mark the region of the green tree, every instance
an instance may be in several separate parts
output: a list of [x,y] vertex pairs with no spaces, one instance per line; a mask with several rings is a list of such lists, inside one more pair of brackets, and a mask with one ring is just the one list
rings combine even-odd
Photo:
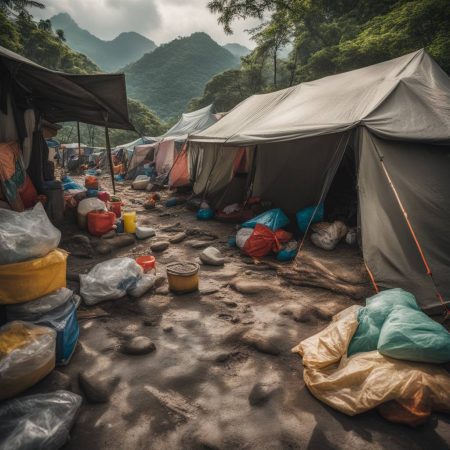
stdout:
[[42,9],[46,6],[40,2],[29,0],[0,0],[0,10],[7,14],[22,13],[27,13],[28,9],[33,7]]

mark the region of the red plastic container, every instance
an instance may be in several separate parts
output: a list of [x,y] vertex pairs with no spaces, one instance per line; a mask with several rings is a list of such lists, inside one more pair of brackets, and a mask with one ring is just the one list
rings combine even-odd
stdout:
[[116,220],[116,216],[113,212],[99,211],[92,211],[87,214],[87,219],[88,229],[89,233],[95,236],[99,237],[103,235],[112,230]]
[[122,202],[109,202],[109,209],[114,213],[117,218],[120,218],[122,213],[121,212],[121,208],[123,204]]
[[99,193],[98,191],[97,197],[106,204],[109,201],[110,197],[109,193],[105,191],[100,191]]
[[155,268],[156,264],[156,260],[154,256],[148,255],[150,256],[142,256],[138,257],[135,259],[136,263],[140,265],[143,269],[145,273]]

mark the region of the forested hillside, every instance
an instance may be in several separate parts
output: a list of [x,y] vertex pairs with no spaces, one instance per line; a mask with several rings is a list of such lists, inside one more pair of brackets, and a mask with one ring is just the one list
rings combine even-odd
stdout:
[[[210,11],[219,14],[219,21],[227,32],[231,32],[235,19],[249,17],[270,18],[251,33],[257,46],[251,54],[244,58],[241,69],[225,72],[212,78],[206,86],[202,97],[196,98],[190,102],[189,109],[194,110],[213,102],[218,110],[228,110],[250,95],[275,90],[299,83],[384,61],[423,48],[431,54],[446,72],[450,74],[450,9],[448,0],[362,0],[350,1],[318,0],[313,2],[306,0],[279,1],[275,0],[214,0],[209,2]],[[293,48],[286,60],[279,57],[285,46]]]
[[145,55],[137,62],[126,67],[124,71],[126,75],[128,92],[133,98],[137,98],[150,107],[160,116],[165,119],[184,112],[189,101],[192,97],[201,94],[207,81],[213,76],[227,69],[239,67],[239,59],[215,42],[206,33],[195,33],[188,37],[181,37],[159,47],[151,53]]
[[100,67],[103,71],[110,72],[116,71],[125,66],[140,59],[144,54],[152,51],[157,47],[154,42],[135,32],[124,32],[119,34],[115,39],[108,41],[100,39],[86,30],[79,27],[69,14],[61,13],[49,19],[54,29],[62,29],[67,43],[71,48],[86,55]]
[[[70,73],[81,74],[89,74],[100,72],[100,68],[84,55],[74,51],[65,44],[63,33],[53,31],[50,21],[46,20],[35,22],[30,14],[24,9],[13,14],[9,14],[7,8],[0,8],[0,45],[18,53],[45,67]],[[130,117],[138,132],[142,135],[156,136],[163,133],[168,127],[157,116],[143,104],[135,100],[129,99],[128,103]],[[104,128],[81,124],[82,141],[88,145],[105,146]],[[111,145],[118,145],[135,139],[139,136],[134,132],[119,130],[111,130]],[[75,124],[64,124],[57,137],[63,142],[76,141],[77,139]]]

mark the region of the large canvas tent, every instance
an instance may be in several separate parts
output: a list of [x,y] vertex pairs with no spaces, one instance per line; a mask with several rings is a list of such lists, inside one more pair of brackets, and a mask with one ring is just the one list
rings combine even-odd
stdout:
[[248,175],[253,194],[269,199],[289,212],[323,202],[343,158],[353,152],[357,179],[359,229],[364,260],[379,287],[401,287],[414,293],[423,307],[432,313],[443,307],[447,310],[450,294],[450,236],[447,230],[450,217],[450,79],[424,49],[383,63],[305,83],[272,93],[252,96],[237,106],[223,119],[203,132],[190,136],[190,163],[194,192],[205,196],[215,205],[232,200],[226,195],[232,180],[236,157],[244,146],[253,168]]

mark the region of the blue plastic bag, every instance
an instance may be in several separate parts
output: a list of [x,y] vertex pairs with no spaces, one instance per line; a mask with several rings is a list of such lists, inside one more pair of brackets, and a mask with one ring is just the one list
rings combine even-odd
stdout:
[[98,190],[96,189],[87,189],[86,196],[89,198],[97,197],[98,195]]
[[419,311],[414,295],[398,288],[383,291],[367,299],[365,307],[361,308],[358,314],[358,319],[359,325],[349,345],[347,352],[348,356],[361,352],[366,352],[376,350],[378,345],[381,330],[390,313],[397,307],[404,307]]
[[301,232],[304,233],[307,231],[309,225],[315,223],[323,221],[324,213],[324,207],[323,202],[317,206],[317,211],[315,206],[307,207],[297,212],[296,217],[298,226]]
[[290,249],[292,250],[286,249],[279,251],[277,255],[277,260],[281,262],[284,262],[291,261],[295,258],[297,251],[296,249]]
[[213,209],[211,208],[207,208],[203,209],[199,209],[197,213],[197,219],[202,220],[208,220],[213,219],[215,214]]
[[255,228],[256,224],[260,224],[265,226],[274,231],[283,228],[289,224],[289,220],[288,218],[281,209],[277,208],[265,212],[243,223],[242,226],[244,228]]
[[412,308],[403,306],[399,306],[394,308],[387,318],[382,327],[379,337],[377,349],[383,355],[397,359],[428,363],[446,363],[450,361],[450,335],[444,327],[430,318],[422,312]]
[[65,191],[68,190],[85,190],[85,188],[75,182],[71,180],[63,183],[63,188]]

